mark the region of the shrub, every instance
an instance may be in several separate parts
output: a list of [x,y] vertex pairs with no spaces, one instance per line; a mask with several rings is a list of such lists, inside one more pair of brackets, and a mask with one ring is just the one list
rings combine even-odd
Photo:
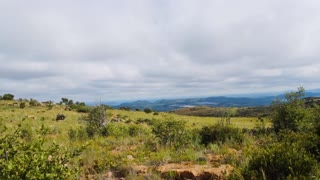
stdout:
[[130,111],[131,110],[130,107],[123,107],[125,106],[118,108],[121,110]]
[[179,148],[183,147],[187,145],[191,142],[191,136],[189,131],[187,131],[186,126],[186,121],[176,120],[175,120],[171,118],[163,121],[156,121],[152,126],[152,132],[159,140],[161,145],[172,147]]
[[145,135],[149,132],[145,131],[147,130],[142,127],[144,126],[140,126],[138,125],[133,124],[129,126],[129,130],[127,131],[129,131],[129,135],[133,137],[141,135]]
[[92,108],[90,112],[86,118],[85,119],[86,123],[87,122],[86,132],[87,130],[88,137],[92,137],[97,133],[101,135],[104,134],[106,123],[106,111],[104,107],[105,106],[97,106],[93,108]]
[[14,99],[14,95],[10,94],[5,94],[2,96],[2,100],[13,100]]
[[39,104],[39,102],[38,101],[31,98],[29,102],[29,105],[32,106],[38,106]]
[[285,99],[279,99],[274,102],[273,103],[274,112],[272,116],[272,119],[273,127],[276,132],[280,132],[282,130],[291,130],[296,132],[299,131],[306,131],[306,132],[313,128],[314,118],[313,114],[310,108],[305,107],[305,101],[306,100],[302,99],[304,95],[304,88],[300,87],[297,92],[293,92],[285,94]]
[[146,113],[151,113],[152,111],[153,110],[149,108],[145,108],[144,111]]
[[227,140],[231,140],[233,142],[238,143],[242,143],[244,139],[244,135],[241,133],[240,129],[231,127],[232,126],[226,126],[218,124],[215,125],[203,127],[200,131],[201,141],[201,143],[207,145],[210,143],[223,143],[227,141]]
[[303,179],[310,178],[317,164],[316,160],[311,157],[304,149],[300,147],[295,143],[278,142],[270,145],[265,146],[259,149],[252,154],[252,158],[249,162],[248,167],[245,171],[244,175],[246,179],[251,179],[251,177],[256,177],[260,179],[292,179],[294,178],[299,179]]
[[129,136],[129,129],[127,125],[123,125],[111,123],[109,125],[104,128],[103,129],[103,135],[106,136],[112,136],[117,138],[120,137],[125,137]]
[[48,101],[46,107],[47,105],[48,110],[51,110],[53,107],[54,106],[53,101]]
[[69,166],[68,163],[72,158],[79,155],[83,148],[78,149],[74,151],[70,151],[61,149],[58,144],[51,144],[45,139],[41,135],[31,141],[27,140],[21,139],[21,130],[19,129],[12,134],[9,134],[5,136],[0,138],[0,179],[66,179],[70,178],[75,179],[77,178],[78,171]]
[[20,134],[20,138],[24,139],[28,141],[31,141],[33,137],[33,135],[31,127],[27,125],[26,125],[22,127],[21,126],[20,132],[21,130]]
[[79,129],[72,129],[72,128],[68,130],[68,136],[70,141],[77,140],[83,140],[87,139],[88,135],[87,137],[87,133],[86,129],[81,126]]
[[312,157],[320,162],[320,138],[317,134],[310,132],[301,132],[297,133],[292,131],[282,131],[278,133],[277,140],[280,142],[290,144],[294,143],[301,148],[302,148],[308,153],[312,155]]
[[19,106],[21,109],[25,108],[26,104],[25,106],[25,102],[21,102]]
[[89,113],[91,109],[90,107],[86,106],[77,106],[76,111],[82,113]]

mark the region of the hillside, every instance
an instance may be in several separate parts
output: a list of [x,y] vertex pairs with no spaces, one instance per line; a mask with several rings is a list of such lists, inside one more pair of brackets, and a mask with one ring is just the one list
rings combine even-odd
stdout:
[[[165,99],[153,101],[141,100],[131,102],[127,102],[112,106],[115,108],[128,107],[133,110],[137,109],[141,109],[150,108],[157,111],[166,112],[181,108],[195,107],[199,106],[218,107],[256,107],[267,106],[271,105],[272,101],[278,98],[284,98],[284,94],[278,94],[280,95],[263,94],[258,96],[256,95],[252,95],[248,94],[247,97],[233,97],[221,96],[213,97],[195,98],[173,99]],[[315,97],[320,96],[319,89],[305,92],[305,97]]]
[[166,99],[154,101],[155,102],[145,101],[138,101],[123,103],[113,107],[117,108],[124,107],[128,107],[132,109],[139,109],[150,108],[154,110],[167,112],[165,111],[171,111],[175,109],[187,107],[205,106],[216,107],[246,107],[265,106],[270,105],[272,101],[275,97],[272,96],[268,97],[259,97],[255,98],[241,97],[226,97],[223,96],[219,97],[196,98],[179,99],[167,100]]
[[[227,116],[238,117],[268,117],[272,114],[272,110],[271,106],[267,106],[247,107],[217,107],[201,106],[198,106],[194,107],[188,107],[176,109],[171,112],[176,114],[183,115],[191,116],[212,117],[223,117]],[[311,107],[320,106],[320,97],[306,97],[305,99],[304,97],[306,107]]]
[[272,110],[270,106],[249,107],[237,107],[239,108],[231,107],[216,107],[200,106],[196,106],[198,107],[194,107],[180,108],[172,111],[172,113],[182,115],[192,116],[211,117],[224,117],[228,116],[235,117],[268,117],[272,114]]

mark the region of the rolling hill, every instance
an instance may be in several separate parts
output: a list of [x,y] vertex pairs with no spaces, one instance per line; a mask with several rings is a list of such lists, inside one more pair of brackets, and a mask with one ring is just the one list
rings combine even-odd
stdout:
[[[277,95],[271,95],[265,94],[265,96],[261,95],[262,96],[253,96],[247,95],[247,97],[232,97],[220,96],[212,97],[196,98],[174,99],[166,99],[158,100],[154,101],[142,100],[135,101],[122,103],[118,105],[115,105],[112,107],[117,108],[124,107],[128,107],[132,109],[139,109],[143,110],[145,108],[150,108],[157,111],[170,111],[181,108],[201,106],[218,107],[246,107],[269,106],[273,100],[277,98],[281,98],[285,95],[281,94]],[[314,90],[312,91],[307,91],[305,97],[313,97],[320,96],[319,91]]]

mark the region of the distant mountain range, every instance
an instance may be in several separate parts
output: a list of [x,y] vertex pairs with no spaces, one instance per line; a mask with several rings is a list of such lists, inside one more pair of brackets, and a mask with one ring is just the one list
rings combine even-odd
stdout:
[[[127,102],[117,105],[113,105],[114,108],[127,107],[131,108],[133,110],[138,109],[142,110],[146,108],[150,108],[157,111],[169,111],[180,108],[189,107],[201,106],[218,107],[247,107],[266,106],[270,105],[274,99],[283,97],[283,94],[279,95],[269,95],[268,97],[266,93],[266,96],[261,96],[253,95],[255,96],[246,95],[249,97],[233,97],[219,96],[215,97],[195,98],[173,99],[165,99],[153,101],[141,100],[131,102]],[[316,97],[320,96],[320,91],[318,88],[317,90],[307,91],[305,97]]]

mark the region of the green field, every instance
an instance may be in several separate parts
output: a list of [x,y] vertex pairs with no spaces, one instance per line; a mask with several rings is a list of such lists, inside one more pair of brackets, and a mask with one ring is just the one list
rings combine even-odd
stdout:
[[[30,107],[28,106],[22,109],[17,106],[7,106],[7,104],[12,104],[12,101],[1,101],[0,107],[1,113],[0,118],[6,126],[10,129],[16,127],[18,123],[28,124],[34,129],[38,128],[42,124],[56,129],[63,134],[70,128],[74,128],[83,125],[83,122],[79,121],[79,118],[86,115],[86,114],[73,111],[66,111],[64,106],[55,105],[50,111],[47,107]],[[159,113],[159,115],[153,115],[153,113],[148,114],[142,111],[109,110],[107,110],[108,118],[110,119],[117,116],[127,120],[131,119],[134,123],[138,119],[151,119],[160,120],[168,118],[173,118],[179,120],[184,120],[190,128],[200,128],[204,126],[212,125],[220,122],[223,119],[219,117],[206,117],[186,116],[163,112]],[[258,118],[254,117],[235,117],[231,119],[231,125],[238,128],[246,128],[250,129],[255,127],[259,122]],[[68,118],[64,121],[55,122],[57,114],[63,114]],[[272,125],[268,119],[264,119],[268,127]]]
[[[132,111],[108,109],[105,114],[106,126],[102,127],[90,126],[88,119],[88,113],[80,113],[73,110],[66,110],[66,106],[62,105],[46,106],[31,106],[27,103],[25,108],[20,108],[16,101],[7,101],[1,100],[0,105],[1,138],[5,138],[19,128],[22,133],[16,142],[21,142],[34,144],[41,138],[45,139],[44,147],[40,147],[40,151],[51,147],[55,144],[59,146],[59,151],[64,150],[60,156],[66,156],[65,152],[71,152],[84,146],[84,149],[75,157],[70,158],[66,165],[72,170],[72,174],[64,177],[71,179],[118,179],[122,178],[129,179],[174,179],[178,177],[182,179],[189,177],[181,172],[187,172],[196,178],[207,179],[206,174],[221,179],[225,179],[229,176],[238,179],[251,177],[261,177],[260,171],[257,172],[251,169],[247,170],[248,164],[257,153],[264,152],[264,145],[275,145],[277,150],[282,150],[281,154],[289,152],[289,162],[314,163],[314,159],[290,160],[292,154],[305,152],[290,146],[284,146],[276,139],[271,131],[272,123],[268,118],[244,117],[231,117],[230,124],[226,124],[226,119],[219,117],[200,117],[179,115],[171,113],[147,113],[140,111]],[[66,115],[66,119],[62,121],[55,121],[58,114]],[[309,137],[303,134],[293,141],[304,142],[300,137]],[[23,148],[31,148],[35,145],[28,146]],[[46,163],[46,157],[41,159]],[[57,160],[56,168],[60,166]],[[311,171],[317,174],[319,170]],[[43,155],[51,158],[50,154]],[[263,157],[269,154],[262,154]]]

